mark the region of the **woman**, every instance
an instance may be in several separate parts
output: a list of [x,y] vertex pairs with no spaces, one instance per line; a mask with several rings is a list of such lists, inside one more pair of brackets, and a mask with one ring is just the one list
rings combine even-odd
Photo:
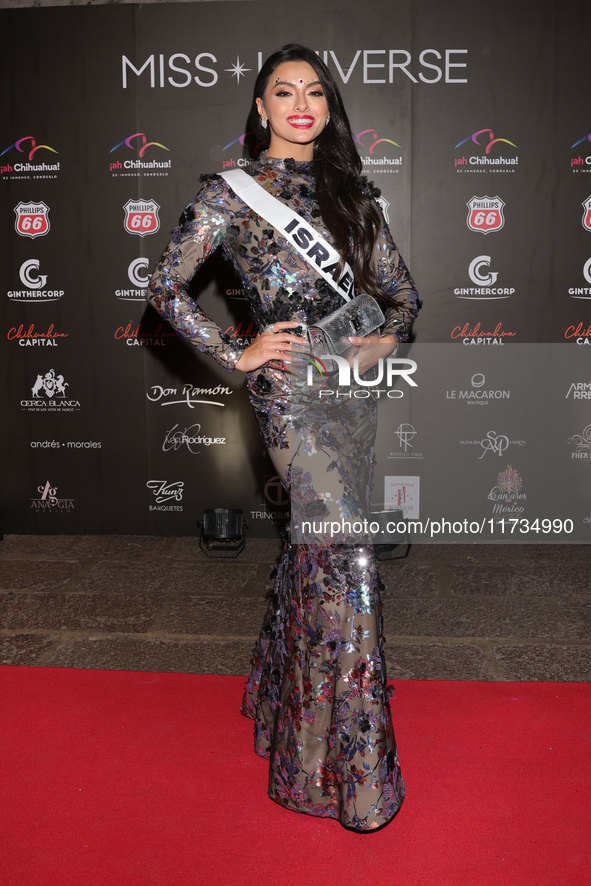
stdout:
[[[249,395],[271,458],[293,502],[307,513],[360,513],[367,504],[375,430],[375,412],[365,404],[349,400],[330,412],[315,412],[313,398],[301,395],[301,378],[293,368],[302,349],[301,328],[327,316],[343,304],[343,297],[267,220],[259,215],[218,175],[203,176],[201,190],[183,214],[150,282],[149,302],[184,336],[227,368],[247,372]],[[255,721],[255,751],[270,760],[269,796],[288,809],[337,819],[346,827],[362,832],[378,828],[393,818],[402,803],[404,789],[397,758],[388,700],[381,622],[380,583],[371,547],[321,543],[286,544],[241,709]],[[359,177],[361,166],[342,101],[329,70],[312,50],[292,44],[271,56],[262,67],[255,86],[251,122],[267,150],[246,171],[274,198],[290,207],[340,253],[341,262],[353,265],[357,291],[373,294],[382,306],[386,319],[380,335],[354,339],[361,373],[394,351],[399,340],[406,340],[419,306],[412,279],[398,253],[370,188]],[[259,335],[250,345],[238,346],[191,300],[186,287],[198,268],[220,243],[240,276]],[[320,467],[331,481],[321,490],[318,468],[308,470],[308,455],[318,454]]]

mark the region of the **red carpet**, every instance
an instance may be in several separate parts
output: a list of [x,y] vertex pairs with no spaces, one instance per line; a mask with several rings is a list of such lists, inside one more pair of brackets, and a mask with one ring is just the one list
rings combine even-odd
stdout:
[[244,678],[172,674],[1,667],[0,672],[0,886],[176,886],[210,884],[217,886],[348,886],[583,886],[590,883],[590,808],[591,694],[588,683],[535,683],[397,682],[393,717],[409,796],[396,820],[381,832],[365,835],[350,834],[335,823],[287,812],[266,798],[266,763],[252,753],[251,724],[237,713]]

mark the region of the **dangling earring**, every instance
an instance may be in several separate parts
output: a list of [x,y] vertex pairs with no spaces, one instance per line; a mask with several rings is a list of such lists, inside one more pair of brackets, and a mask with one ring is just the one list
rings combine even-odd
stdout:
[[325,125],[328,125],[330,121],[330,116],[331,115],[327,116]]
[[260,118],[263,129],[267,129],[268,123],[267,119],[263,117]]

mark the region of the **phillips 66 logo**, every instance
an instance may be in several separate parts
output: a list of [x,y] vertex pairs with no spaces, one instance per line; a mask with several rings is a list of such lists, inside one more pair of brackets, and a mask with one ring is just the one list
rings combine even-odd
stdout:
[[49,208],[44,202],[30,203],[21,202],[14,209],[16,215],[15,228],[19,235],[33,239],[40,236],[47,234],[50,228],[50,224],[48,216]]
[[126,231],[131,234],[135,234],[142,237],[157,232],[160,227],[160,222],[158,212],[160,208],[158,204],[153,200],[129,200],[124,206],[125,215],[124,226]]
[[503,208],[505,204],[498,196],[493,198],[486,197],[478,197],[474,196],[467,204],[469,210],[467,218],[467,225],[470,230],[487,234],[491,232],[498,231],[504,226],[504,221]]

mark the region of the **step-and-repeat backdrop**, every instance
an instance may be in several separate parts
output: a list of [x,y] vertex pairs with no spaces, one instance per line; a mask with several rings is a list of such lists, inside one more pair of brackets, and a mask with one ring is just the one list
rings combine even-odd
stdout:
[[[263,58],[286,42],[303,42],[322,54],[342,90],[366,175],[381,189],[383,210],[425,302],[408,356],[418,364],[416,389],[398,378],[399,395],[386,390],[389,406],[381,415],[374,499],[377,507],[400,507],[407,518],[470,520],[561,520],[571,539],[588,540],[591,517],[591,84],[588,72],[589,3],[542,0],[534,4],[379,0],[237,2],[1,10],[3,42],[0,141],[3,464],[3,532],[191,535],[204,507],[242,507],[255,535],[269,535],[287,514],[287,499],[267,458],[246,396],[244,375],[227,373],[174,334],[144,302],[147,279],[182,209],[198,189],[198,175],[248,163],[247,116],[255,77]],[[239,281],[228,266],[214,255],[191,287],[205,309],[232,336],[253,336]],[[542,541],[554,536],[539,524],[519,540]]]

